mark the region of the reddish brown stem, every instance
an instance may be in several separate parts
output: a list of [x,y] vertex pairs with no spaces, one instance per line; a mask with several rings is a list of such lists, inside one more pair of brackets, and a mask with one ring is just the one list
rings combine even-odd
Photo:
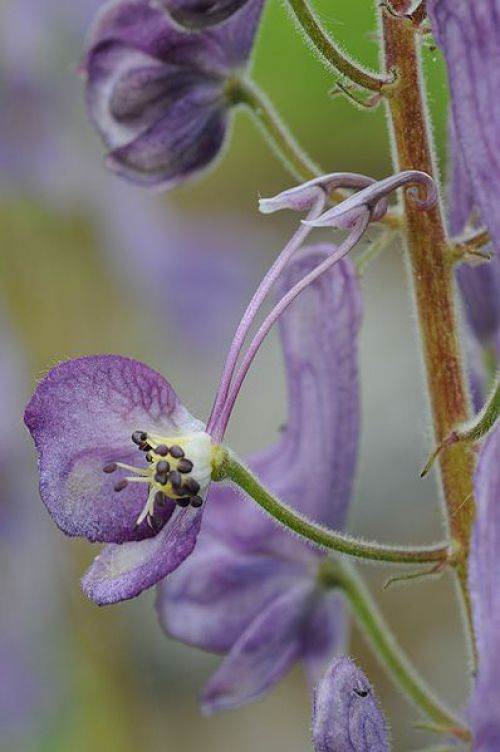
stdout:
[[[448,244],[440,205],[426,212],[419,211],[406,195],[404,204],[408,248],[427,378],[436,442],[440,443],[457,426],[469,419],[469,403],[458,336],[458,325],[454,302],[453,265],[447,252]],[[398,170],[419,169],[435,177],[430,132],[425,104],[424,84],[420,71],[420,37],[409,25],[384,12],[382,21],[385,65],[388,71],[396,70],[397,84],[389,99],[389,109],[393,135],[395,162]],[[458,545],[457,573],[469,616],[470,610],[467,582],[467,563],[471,526],[474,514],[473,479],[474,454],[464,442],[445,448],[440,455],[440,468],[450,533]],[[405,0],[391,0],[396,13],[406,14],[411,4]]]

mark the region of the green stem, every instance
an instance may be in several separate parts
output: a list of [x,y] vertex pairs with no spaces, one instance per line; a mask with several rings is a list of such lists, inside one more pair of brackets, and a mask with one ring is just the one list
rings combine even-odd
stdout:
[[310,159],[292,135],[275,110],[268,98],[257,87],[253,82],[241,79],[234,79],[227,83],[227,94],[232,104],[243,104],[249,107],[267,138],[289,170],[301,182],[305,182],[317,177],[322,174],[322,170]]
[[294,16],[305,35],[328,64],[344,76],[360,86],[379,93],[384,86],[391,82],[386,79],[380,78],[354,63],[339,50],[319,22],[307,0],[288,0],[289,6]]
[[451,711],[439,702],[412,666],[396,640],[364,583],[350,563],[326,559],[320,571],[321,580],[329,587],[340,587],[346,594],[358,624],[366,636],[374,652],[384,669],[386,669],[396,684],[416,707],[435,723],[443,727],[449,732],[462,739],[469,739],[469,733],[460,720],[453,715]]
[[386,546],[376,543],[369,543],[344,534],[332,531],[309,520],[289,507],[270,493],[247,468],[228,452],[224,466],[224,476],[234,482],[263,508],[271,516],[291,531],[314,544],[328,550],[337,552],[368,560],[391,563],[404,564],[449,562],[452,554],[450,547],[444,543],[426,548],[422,547],[414,548],[406,547]]

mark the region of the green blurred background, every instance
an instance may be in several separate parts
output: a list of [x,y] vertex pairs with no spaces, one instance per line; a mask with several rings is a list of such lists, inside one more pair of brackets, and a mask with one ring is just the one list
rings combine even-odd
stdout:
[[[219,660],[166,639],[156,623],[153,592],[134,601],[101,610],[85,599],[78,587],[78,578],[97,551],[91,545],[63,537],[49,521],[32,482],[32,503],[43,535],[37,544],[51,550],[50,586],[57,595],[57,605],[47,598],[32,616],[34,633],[40,640],[39,667],[43,692],[54,699],[3,745],[6,750],[195,752],[217,750],[299,752],[310,750],[310,700],[299,668],[265,699],[238,711],[208,719],[201,716],[195,696]],[[62,206],[14,182],[0,192],[0,271],[3,305],[26,361],[28,392],[37,378],[60,359],[96,352],[119,352],[144,360],[167,375],[192,412],[203,417],[208,411],[230,333],[187,340],[175,315],[160,315],[143,282],[140,295],[131,274],[123,274],[120,249],[107,250],[86,202]],[[395,246],[367,270],[363,283],[366,303],[361,345],[363,430],[356,494],[351,517],[351,531],[385,541],[428,542],[441,536],[435,480],[418,481],[418,472],[431,445],[423,379],[415,336],[414,313],[400,248]],[[381,177],[391,172],[390,149],[383,106],[374,111],[356,109],[345,97],[328,95],[335,81],[300,37],[283,4],[268,0],[255,55],[253,75],[306,149],[327,171],[350,170]],[[154,201],[183,223],[202,226],[216,217],[230,235],[231,254],[225,262],[244,275],[239,300],[233,301],[224,315],[234,326],[252,287],[285,242],[296,218],[258,216],[256,196],[272,194],[293,184],[246,113],[237,112],[228,151],[215,169],[198,182]],[[464,648],[451,585],[445,578],[382,591],[388,570],[363,567],[383,609],[407,650],[439,693],[458,705],[465,701]],[[272,336],[259,356],[239,401],[227,439],[242,454],[273,440],[285,413],[284,383],[277,339]],[[374,5],[363,0],[321,1],[316,6],[324,24],[350,53],[366,64],[377,65]],[[390,721],[396,750],[417,750],[433,737],[412,728],[416,716],[382,674],[355,628],[349,648],[375,685]],[[443,159],[447,92],[440,56],[427,43],[423,54],[438,152]],[[100,169],[101,146],[80,112],[78,124],[86,160],[95,161],[94,190],[104,192],[117,180]],[[81,107],[81,83],[73,69],[79,61],[75,46],[52,39],[61,49],[58,65],[66,66],[71,78],[75,110]],[[188,283],[184,294],[206,294],[208,305],[217,306],[217,289],[190,292]],[[66,174],[54,165],[54,178],[64,193]],[[183,250],[173,244],[164,251],[172,259]],[[43,633],[37,627],[48,618],[52,626]],[[17,501],[11,497],[1,500],[7,509]],[[25,440],[25,456],[33,457],[29,441]]]

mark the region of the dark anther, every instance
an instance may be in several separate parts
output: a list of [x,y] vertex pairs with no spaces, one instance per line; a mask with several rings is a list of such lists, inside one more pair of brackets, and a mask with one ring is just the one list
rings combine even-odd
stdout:
[[144,443],[139,446],[139,450],[143,452],[149,452],[151,449],[150,445],[148,443]]
[[115,484],[114,489],[115,491],[119,492],[126,488],[128,484],[127,479],[123,479],[121,480]]
[[162,491],[157,491],[154,497],[154,500],[155,504],[160,505],[160,506],[164,504],[166,500],[166,496],[165,495]]
[[177,466],[177,470],[181,473],[190,473],[193,468],[193,464],[189,459],[183,458],[181,459],[180,459]]
[[106,464],[103,468],[103,472],[109,474],[114,473],[117,468],[117,464],[113,462],[111,463]]
[[369,690],[361,689],[354,687],[356,688],[353,688],[354,693],[360,697],[363,698],[367,697],[369,693]]
[[156,472],[154,476],[154,481],[161,485],[166,485],[168,481],[168,473],[164,472]]
[[170,469],[170,464],[167,462],[169,461],[161,460],[157,463],[156,467],[156,471],[160,473],[167,473]]
[[134,431],[132,435],[132,441],[139,446],[140,446],[146,442],[147,438],[147,433],[143,431]]
[[158,533],[162,526],[162,521],[159,519],[153,516],[154,517],[148,517],[148,523],[152,530],[156,533]]
[[195,508],[198,508],[202,506],[203,502],[202,498],[198,496],[195,496],[191,497],[190,502],[191,506]]
[[181,478],[180,474],[176,471],[172,471],[170,474],[170,480],[173,488],[178,487],[180,486],[181,482]]
[[184,451],[181,447],[177,445],[173,445],[170,449],[170,453],[173,458],[178,459],[183,458],[185,454]]
[[150,451],[148,451],[147,455],[146,453],[146,458],[147,462],[152,463],[153,461],[153,457]]
[[188,507],[190,503],[190,498],[188,497],[184,497],[182,498],[176,499],[176,501],[177,505],[183,508]]
[[164,457],[168,455],[169,451],[168,447],[165,445],[160,445],[154,450],[157,455],[162,456]]
[[197,494],[200,489],[200,485],[199,484],[194,478],[190,477],[185,480],[184,487],[189,491],[191,495]]

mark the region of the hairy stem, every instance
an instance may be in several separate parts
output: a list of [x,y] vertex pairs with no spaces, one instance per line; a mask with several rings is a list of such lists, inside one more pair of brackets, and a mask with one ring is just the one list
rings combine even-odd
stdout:
[[[469,419],[469,403],[459,342],[459,331],[454,301],[453,265],[447,253],[448,242],[439,204],[427,212],[420,213],[406,196],[404,204],[407,234],[407,244],[414,288],[436,440],[438,444],[456,427]],[[388,102],[393,135],[395,161],[397,170],[419,169],[434,177],[433,148],[427,114],[424,103],[424,85],[420,71],[420,36],[401,20],[383,12],[382,24],[386,70],[396,70],[398,84]],[[474,512],[473,487],[474,454],[466,443],[449,446],[440,456],[441,475],[447,511],[447,519],[452,538],[459,544],[462,554],[456,569],[471,629],[472,622],[467,580],[467,563],[471,528]],[[392,0],[392,6],[397,13],[407,13],[412,4],[407,0]]]
[[302,30],[305,35],[322,57],[329,65],[356,84],[372,91],[380,92],[383,87],[388,84],[389,80],[376,76],[360,66],[354,63],[337,47],[321,25],[307,0],[288,0],[289,7]]
[[404,564],[447,562],[453,556],[448,544],[439,544],[434,546],[413,548],[407,547],[386,546],[376,543],[369,543],[341,533],[333,531],[309,520],[272,495],[246,467],[228,452],[223,467],[224,477],[231,480],[245,492],[274,519],[299,536],[319,547],[363,559],[382,562]]
[[350,563],[326,559],[320,570],[321,581],[327,586],[341,588],[347,596],[355,617],[359,625],[384,669],[386,669],[396,684],[419,710],[433,722],[442,726],[449,732],[465,740],[470,736],[468,731],[449,709],[439,702],[413,667],[397,642],[378,607],[364,583]]

